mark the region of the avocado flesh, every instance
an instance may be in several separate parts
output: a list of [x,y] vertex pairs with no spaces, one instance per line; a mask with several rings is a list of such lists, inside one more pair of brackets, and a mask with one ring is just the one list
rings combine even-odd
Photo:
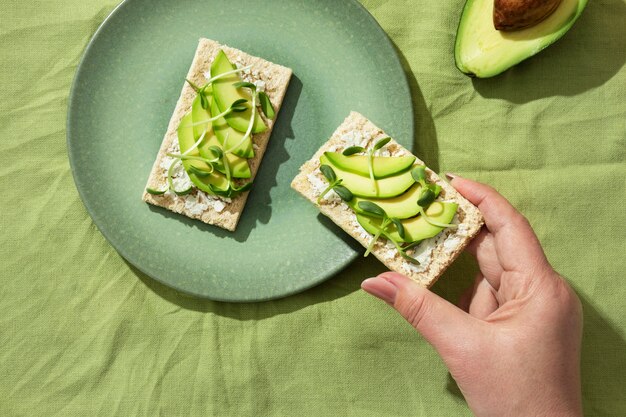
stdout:
[[[194,132],[194,140],[197,141],[206,129],[205,137],[198,147],[199,152],[202,157],[209,159],[215,159],[215,154],[209,148],[215,146],[222,148],[212,128],[208,123],[193,126]],[[251,178],[251,173],[246,159],[235,155],[229,152],[226,156],[232,177],[237,178]],[[202,108],[200,97],[197,95],[193,102],[191,111],[193,123],[211,119],[211,112],[207,109]],[[216,169],[221,173],[225,173],[225,168],[221,160],[215,164]],[[210,104],[212,97],[207,95]]]
[[[213,121],[213,129],[219,141],[220,145],[224,148],[229,148],[241,142],[245,134],[238,131],[230,126],[223,117],[221,117]],[[248,137],[238,146],[231,153],[243,158],[250,158],[254,157],[254,151],[250,137]],[[215,99],[210,100],[211,106],[211,113],[218,115],[220,112]]]
[[[209,194],[214,195],[213,191],[208,185],[212,185],[220,189],[225,190],[229,188],[229,183],[223,174],[215,172],[207,176],[198,176],[190,171],[192,166],[205,171],[210,169],[206,163],[201,161],[187,160],[183,160],[182,163],[184,168],[193,184],[199,189]],[[192,117],[191,113],[187,113],[181,120],[180,124],[177,130],[178,140],[181,154],[190,149],[195,143],[193,129],[190,125],[192,122]],[[196,148],[187,154],[190,156],[200,156],[199,150]]]
[[373,198],[390,198],[398,196],[404,192],[416,182],[411,175],[410,170],[395,176],[376,180],[376,188],[370,178],[366,177],[343,170],[330,162],[326,156],[322,155],[320,159],[321,164],[330,165],[333,169],[338,179],[342,179],[342,185],[350,190],[354,196],[358,197]]
[[[241,132],[246,132],[249,126],[252,111],[256,112],[253,124],[252,133],[261,133],[267,130],[267,128],[257,109],[251,109],[252,99],[249,89],[243,88],[237,88],[232,84],[243,81],[238,73],[234,73],[214,81],[212,85],[214,97],[221,112],[226,111],[236,100],[243,99],[247,100],[246,106],[249,108],[242,112],[233,112],[224,117],[229,126]],[[211,76],[215,77],[236,68],[228,59],[224,52],[220,50],[217,55],[211,66]]]
[[503,32],[495,29],[493,21],[493,0],[467,0],[461,18],[456,37],[455,54],[456,66],[464,73],[481,78],[491,77],[499,74],[522,61],[536,54],[563,36],[571,27],[580,15],[586,5],[587,0],[563,0],[553,13],[537,24],[522,30],[510,32]]
[[404,219],[416,216],[419,212],[419,207],[417,204],[421,190],[421,185],[416,183],[404,193],[396,197],[385,199],[366,199],[358,197],[354,197],[351,201],[346,203],[358,214],[366,214],[359,208],[358,203],[364,201],[369,201],[374,203],[381,207],[389,217]]
[[[388,157],[374,156],[372,164],[374,177],[378,179],[388,177],[404,171],[411,167],[416,158],[412,156]],[[325,152],[324,155],[336,166],[346,171],[369,177],[369,157],[364,155],[356,155],[346,156],[338,152]]]
[[[410,243],[434,237],[445,229],[428,223],[421,215],[408,219],[400,220],[405,230],[405,238],[402,239],[393,225],[389,227],[391,238],[398,242],[403,242]],[[458,204],[445,202],[435,202],[430,205],[426,211],[427,215],[435,221],[448,224],[452,221],[458,208]],[[369,233],[373,235],[377,233],[377,228],[381,226],[382,219],[370,217],[357,213],[357,220],[362,227]]]

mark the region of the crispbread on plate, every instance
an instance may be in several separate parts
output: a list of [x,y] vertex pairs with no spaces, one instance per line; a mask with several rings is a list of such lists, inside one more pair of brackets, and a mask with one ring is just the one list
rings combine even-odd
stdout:
[[[275,122],[282,104],[292,73],[291,69],[247,54],[239,50],[220,44],[215,41],[204,38],[200,40],[186,79],[197,85],[203,85],[212,62],[220,49],[224,51],[231,62],[244,67],[253,66],[243,74],[244,81],[261,82],[276,111],[275,119],[268,119],[262,115],[268,128],[265,132],[251,135],[255,156],[248,160],[253,181],[268,143]],[[244,192],[231,199],[214,197],[194,188],[191,194],[180,196],[170,191],[162,195],[154,195],[144,191],[142,199],[146,202],[206,223],[218,226],[234,232],[245,205],[249,191]],[[148,179],[147,188],[158,190],[166,188],[167,169],[169,164],[167,152],[178,152],[177,129],[183,117],[190,109],[196,93],[189,84],[181,80],[184,84],[164,138]]]
[[[480,211],[433,171],[426,168],[428,181],[443,187],[438,200],[453,202],[458,204],[458,210],[453,222],[459,224],[456,229],[446,229],[437,236],[423,241],[414,251],[413,256],[420,261],[420,265],[415,265],[401,257],[393,245],[382,238],[377,241],[371,253],[390,269],[406,275],[423,286],[430,287],[479,232],[484,222]],[[292,181],[291,186],[302,195],[318,207],[320,211],[365,247],[370,243],[372,236],[357,222],[355,212],[335,194],[323,199],[319,205],[316,200],[328,183],[320,171],[320,158],[324,152],[340,152],[351,146],[360,146],[365,147],[388,135],[359,113],[352,112],[310,160],[303,164],[298,175]],[[392,139],[385,148],[390,156],[411,155],[409,151]],[[421,160],[416,159],[416,164],[424,164]]]

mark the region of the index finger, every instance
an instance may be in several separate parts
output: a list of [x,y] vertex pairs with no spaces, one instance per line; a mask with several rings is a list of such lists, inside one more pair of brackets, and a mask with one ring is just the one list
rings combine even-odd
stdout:
[[544,266],[548,264],[539,241],[526,218],[510,204],[508,200],[491,187],[481,183],[456,176],[451,181],[452,186],[480,210],[485,220],[486,227],[494,237],[496,252],[503,269],[507,271],[526,271],[535,266]]

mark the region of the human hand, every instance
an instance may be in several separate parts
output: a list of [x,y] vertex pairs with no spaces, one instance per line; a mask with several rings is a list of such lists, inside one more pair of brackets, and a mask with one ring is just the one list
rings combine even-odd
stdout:
[[398,273],[388,272],[362,282],[362,289],[392,305],[440,354],[475,416],[582,416],[580,381],[580,351],[582,332],[582,307],[575,293],[547,261],[540,244],[528,221],[502,196],[491,187],[466,179],[450,175],[453,187],[480,209],[485,219],[485,227],[466,249],[477,258],[480,271],[473,286],[462,296],[457,307]]

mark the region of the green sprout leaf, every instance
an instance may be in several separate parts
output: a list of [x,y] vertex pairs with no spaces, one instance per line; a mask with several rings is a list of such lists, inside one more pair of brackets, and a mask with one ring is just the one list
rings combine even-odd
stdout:
[[268,95],[264,92],[259,92],[259,94],[258,94],[262,111],[268,119],[274,119],[275,115],[275,111],[273,106],[270,100]]
[[237,100],[231,104],[231,110],[234,112],[241,112],[246,111],[248,107],[244,105],[248,100],[242,98]]
[[365,150],[363,147],[359,146],[352,146],[347,148],[341,153],[345,156],[350,156],[355,154],[364,152]]
[[238,187],[234,185],[231,184],[231,188],[234,192],[239,193],[250,190],[252,187],[252,183],[251,181],[243,184],[242,186]]
[[248,88],[252,90],[252,91],[256,91],[256,85],[252,83],[243,81],[239,82],[237,82],[233,84],[234,87],[238,89],[241,88]]
[[209,107],[209,102],[206,96],[202,90],[199,94],[201,106],[204,109],[208,109]]
[[446,228],[456,229],[458,226],[457,224],[449,223],[444,223],[434,220],[426,214],[423,208],[420,208],[420,213],[424,220],[430,224],[437,227]]
[[417,165],[412,169],[411,174],[414,180],[424,185],[424,184],[426,180],[426,171],[425,166],[421,165]]
[[351,191],[347,188],[345,186],[339,185],[334,185],[333,190],[338,194],[341,199],[347,202],[351,201],[353,199],[353,195]]
[[324,176],[330,183],[334,183],[337,180],[336,175],[333,169],[328,165],[324,164],[320,166],[320,170]]
[[386,213],[385,212],[381,207],[374,203],[370,201],[359,201],[358,206],[361,210],[367,214],[377,217],[385,218],[386,217]]
[[428,187],[435,195],[435,198],[438,197],[442,190],[442,187],[436,184],[429,184]]
[[386,137],[386,138],[381,139],[374,144],[373,150],[376,151],[380,149],[385,146],[385,145],[391,141],[391,139],[390,137]]
[[184,190],[179,190],[181,191],[175,190],[173,191],[179,196],[183,196],[188,194],[191,193],[191,192],[193,188],[191,185],[190,187]]
[[204,170],[193,165],[192,164],[189,168],[190,173],[192,173],[197,176],[200,177],[205,177],[210,176],[213,172],[213,165],[209,165],[211,169],[210,171]]
[[417,203],[420,207],[425,208],[429,206],[435,200],[436,196],[434,192],[429,188],[425,188],[421,193]]
[[416,265],[420,265],[420,262],[416,259],[412,257],[405,252],[405,250],[400,250],[399,252],[403,259],[404,259],[411,263]]
[[216,158],[221,159],[223,155],[223,152],[221,148],[217,146],[211,146],[207,148],[214,154]]
[[147,189],[146,187],[146,192],[147,192],[152,195],[162,195],[168,190],[158,190],[148,187]]
[[185,79],[185,80],[192,88],[197,93],[199,93],[201,89],[191,81],[189,79]]
[[400,220],[396,218],[390,218],[391,221],[395,226],[398,232],[399,236],[403,239],[405,239],[405,230]]

